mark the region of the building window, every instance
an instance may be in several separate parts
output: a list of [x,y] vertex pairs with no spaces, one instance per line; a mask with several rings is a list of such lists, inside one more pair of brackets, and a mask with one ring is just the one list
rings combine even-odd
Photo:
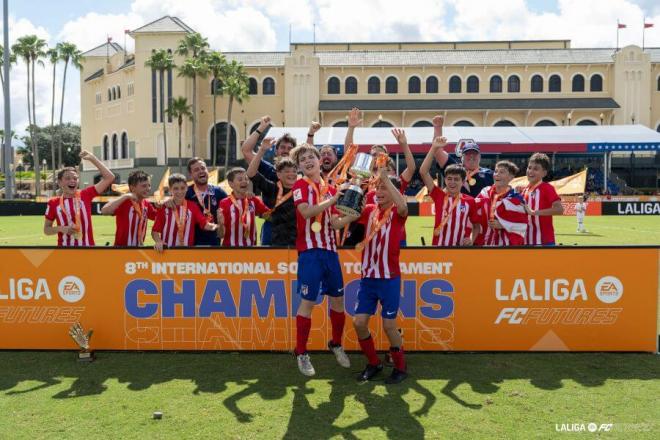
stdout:
[[113,160],[118,158],[118,140],[117,135],[116,133],[112,135],[112,154],[111,159],[113,159]]
[[348,127],[348,122],[346,121],[338,121],[331,126],[334,127]]
[[408,83],[408,93],[411,94],[416,94],[421,93],[421,82],[420,78],[416,76],[413,76],[409,78]]
[[422,121],[418,121],[413,124],[412,126],[415,127],[431,127],[433,126],[432,122],[423,120]]
[[520,91],[520,78],[516,75],[512,75],[508,78],[507,83],[507,91],[510,93],[519,93]]
[[551,75],[549,79],[549,92],[561,92],[561,78],[560,76],[555,74],[556,75]]
[[[603,91],[603,80],[602,76],[598,74],[595,74],[591,76],[590,81],[590,91],[595,92],[599,92]],[[660,79],[659,77],[658,84],[658,90],[660,90]]]
[[126,160],[129,156],[128,139],[127,133],[123,131],[121,138],[121,158]]
[[339,94],[340,92],[340,82],[338,78],[336,77],[332,77],[328,79],[327,89],[327,93],[330,94]]
[[262,87],[262,93],[265,95],[275,95],[275,83],[273,79],[269,77],[268,77],[263,80]]
[[598,125],[595,121],[587,119],[585,119],[580,121],[575,125],[582,126],[594,126]]
[[394,94],[398,93],[398,81],[396,77],[392,76],[391,76],[386,79],[385,88],[385,93],[390,94]]
[[345,83],[345,94],[357,94],[358,90],[358,83],[356,78],[354,77],[350,76],[346,78]]
[[112,100],[116,100],[117,99],[117,95],[116,88],[114,87],[112,87]]
[[531,92],[543,92],[543,77],[540,75],[534,75],[531,79],[531,89],[530,87]]
[[377,128],[384,128],[393,127],[393,125],[386,121],[380,120],[378,121],[372,125],[372,127]]
[[380,79],[377,77],[370,77],[368,81],[368,93],[371,94],[379,94],[380,92]]
[[99,92],[97,92],[95,96],[95,103],[97,104],[101,104],[102,100],[101,93]]
[[537,126],[554,126],[558,125],[554,122],[550,120],[545,119],[543,120],[539,121],[534,125]]
[[579,74],[576,74],[572,79],[572,92],[584,92],[585,88],[585,80],[583,75]]
[[211,95],[221,95],[222,93],[222,81],[216,78],[213,78],[211,82]]
[[452,76],[449,81],[449,93],[461,93],[462,85],[462,81],[460,77],[456,76]]
[[151,104],[152,112],[152,122],[155,123],[157,122],[157,83],[156,70],[151,68],[151,96],[152,106]]
[[134,83],[129,83],[127,86],[127,96],[133,96],[134,94]]
[[117,87],[117,98],[120,99],[121,99],[121,89],[119,85]]
[[454,126],[463,127],[474,127],[474,125],[472,122],[465,120],[460,120],[453,124]]
[[[215,150],[215,158],[224,158],[227,150],[226,138],[228,127],[227,122],[218,122],[215,127],[211,127],[210,134],[210,144]],[[237,135],[235,128],[233,126],[229,126],[230,133],[229,142],[229,163],[232,164],[236,162],[236,157]],[[217,141],[214,137],[217,131]]]
[[439,89],[438,85],[438,81],[437,77],[433,76],[429,76],[426,80],[426,93],[438,93],[438,89]]
[[111,90],[112,89],[108,88],[108,101],[111,101],[112,99],[112,95]]
[[249,95],[256,95],[258,92],[258,84],[256,79],[251,77],[249,79],[248,87],[248,91]]
[[[172,77],[172,70],[171,68],[167,70],[167,108],[171,108],[173,101],[172,84],[173,84]],[[167,115],[167,119],[170,124],[172,121],[172,116],[169,112]],[[172,53],[171,49],[168,49],[168,54],[172,55]]]
[[478,93],[479,91],[479,78],[473,75],[467,78],[466,83],[466,89],[467,93]]
[[506,120],[500,120],[493,125],[496,127],[515,127],[515,125],[513,122]]
[[105,161],[109,159],[109,143],[108,136],[104,135],[103,139],[102,148],[102,159]]
[[489,89],[491,93],[501,93],[502,91],[502,78],[497,75],[490,78],[490,85]]

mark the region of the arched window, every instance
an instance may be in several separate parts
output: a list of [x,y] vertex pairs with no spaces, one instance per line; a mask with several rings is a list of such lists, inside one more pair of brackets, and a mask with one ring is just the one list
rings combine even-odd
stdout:
[[500,76],[496,75],[490,78],[490,85],[489,89],[491,93],[501,93],[502,91],[502,79]]
[[114,87],[112,87],[112,100],[115,100],[117,96],[116,93],[116,88]]
[[541,120],[536,123],[535,126],[554,126],[558,125],[554,122],[550,120],[544,119],[545,120]]
[[432,122],[423,120],[422,121],[418,121],[413,124],[412,126],[415,127],[431,127],[433,126]]
[[449,93],[461,93],[462,85],[462,81],[460,77],[456,76],[452,76],[449,80]]
[[116,133],[112,135],[112,154],[111,159],[113,159],[113,160],[118,158],[118,140],[117,135]]
[[479,80],[477,76],[472,75],[467,78],[466,83],[466,89],[467,93],[478,93],[479,91]]
[[357,94],[358,90],[358,83],[356,78],[354,77],[350,76],[346,78],[345,83],[345,94]]
[[102,145],[102,159],[104,160],[108,160],[109,158],[109,143],[108,136],[104,134]]
[[555,74],[556,75],[551,75],[549,79],[549,92],[561,92],[561,78],[560,76]]
[[531,84],[530,88],[531,92],[543,92],[543,77],[540,75],[534,75],[531,79]]
[[520,91],[520,78],[516,75],[510,75],[507,81],[507,91],[510,93],[519,93]]
[[249,95],[256,95],[258,92],[258,83],[256,79],[252,77],[249,78],[248,87],[248,91]]
[[212,79],[211,84],[211,92],[210,90],[211,95],[221,95],[222,93],[222,89],[223,85],[221,80],[216,78],[217,79]]
[[268,77],[263,80],[262,87],[262,91],[263,95],[274,95],[275,93],[275,83],[273,79],[269,77]]
[[575,92],[584,92],[585,88],[585,80],[583,75],[579,74],[576,74],[572,79],[572,91]]
[[508,120],[500,120],[493,125],[496,127],[515,127],[515,124],[512,122]]
[[[214,131],[214,127],[211,127],[210,134],[210,145],[214,146],[216,154],[215,156],[220,163],[224,162],[226,148],[227,122],[221,122],[216,124],[216,128]],[[237,140],[236,131],[232,125],[230,132],[229,149],[229,163],[231,164],[236,161],[236,138]],[[217,141],[214,140],[214,135],[217,130]]]
[[393,127],[393,125],[386,121],[380,120],[378,121],[371,126],[375,128],[382,127]]
[[393,76],[389,76],[386,80],[385,87],[385,93],[390,94],[394,94],[398,93],[398,82],[397,78]]
[[474,127],[474,125],[472,122],[465,120],[460,120],[453,124],[454,126],[463,127]]
[[117,98],[120,99],[121,99],[121,90],[120,86],[117,86]]
[[348,122],[346,121],[338,121],[331,126],[334,127],[348,127]]
[[330,94],[339,94],[340,92],[340,82],[338,78],[336,77],[332,77],[328,79],[327,88],[327,93]]
[[582,126],[594,126],[598,125],[595,121],[587,119],[585,119],[580,121],[575,125]]
[[437,77],[433,76],[429,76],[426,80],[426,93],[438,93],[438,89],[439,89],[438,85],[438,81]]
[[108,88],[108,101],[111,101],[112,99],[112,93],[110,88]]
[[126,160],[129,156],[129,148],[128,137],[126,132],[123,132],[121,136],[121,158]]
[[[602,76],[598,74],[595,74],[591,76],[590,81],[590,91],[595,92],[599,92],[603,90],[603,80]],[[660,79],[659,77],[658,84],[658,90],[660,90]]]
[[374,76],[375,77],[370,77],[368,80],[368,93],[371,94],[379,94],[380,92],[380,80],[379,78]]
[[[660,76],[658,76],[657,83],[657,91],[660,91]],[[593,77],[592,80],[593,82]]]
[[416,76],[413,76],[409,78],[408,83],[408,93],[411,94],[416,94],[421,93],[421,82],[420,78]]

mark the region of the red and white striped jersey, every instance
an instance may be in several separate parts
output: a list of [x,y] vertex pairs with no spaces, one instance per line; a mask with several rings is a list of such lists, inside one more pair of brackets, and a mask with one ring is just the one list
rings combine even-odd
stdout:
[[[503,194],[498,196],[494,185],[483,188],[476,200],[477,204],[482,210],[484,220],[481,225],[485,227],[484,240],[483,246],[516,246],[523,245],[527,227],[527,214],[524,207],[524,201],[521,195],[511,188]],[[487,224],[491,217],[499,221],[504,229],[496,229],[492,228]]]
[[[169,247],[190,247],[194,245],[195,225],[199,225],[200,228],[204,228],[207,223],[207,220],[196,203],[189,200],[185,200],[184,205],[178,206],[174,209],[163,207],[158,210],[152,231],[160,232],[162,241]],[[183,232],[180,239],[178,232],[179,230],[177,222],[181,222]]]
[[297,231],[296,247],[299,252],[316,248],[323,249],[336,252],[336,235],[330,223],[330,219],[333,214],[339,215],[334,205],[322,212],[319,217],[321,228],[318,232],[312,231],[312,224],[318,221],[316,217],[305,219],[301,214],[297,208],[299,204],[305,203],[311,206],[317,205],[324,200],[331,198],[336,192],[335,187],[328,187],[325,195],[322,195],[322,189],[319,183],[310,183],[304,178],[297,180],[292,189],[294,204],[296,207]]
[[[430,195],[435,205],[435,214],[434,233],[432,243],[435,246],[461,246],[462,238],[469,237],[472,229],[471,225],[478,223],[480,219],[474,199],[470,196],[466,194],[460,193],[457,200],[448,196],[446,192],[435,186]],[[435,233],[441,225],[442,227],[438,234]]]
[[405,227],[406,217],[400,217],[395,206],[388,210],[381,210],[375,205],[370,204],[365,207],[358,222],[365,225],[365,237],[364,248],[362,252],[362,278],[379,278],[388,279],[400,277],[400,268],[399,261],[401,234]]
[[78,209],[80,221],[80,233],[76,235],[72,235],[57,233],[58,237],[57,246],[64,247],[78,247],[95,246],[92,225],[92,199],[98,195],[95,186],[92,185],[78,192],[78,196],[65,198],[59,197],[52,197],[47,203],[45,218],[54,222],[59,226],[75,225],[76,221],[76,205]]
[[[528,223],[525,244],[530,245],[541,245],[555,243],[555,237],[552,216],[530,216],[528,218]],[[550,208],[555,201],[560,201],[561,199],[552,185],[546,182],[542,182],[534,187],[527,187],[523,192],[524,199],[528,206],[533,210],[545,209]]]
[[138,203],[131,200],[126,200],[115,210],[114,215],[116,219],[116,229],[114,246],[139,246],[144,243],[147,229],[147,220],[155,220],[157,211],[149,201],[145,199],[140,201],[137,207],[142,211],[137,211],[133,203]]
[[[365,201],[365,205],[372,204],[377,204],[376,197],[376,191],[372,189],[366,194]],[[405,195],[405,192],[408,187],[409,183],[408,181],[404,179],[402,175],[399,176],[400,181],[400,185],[399,192],[403,195]],[[405,226],[402,232],[401,240],[407,240],[407,236]]]
[[257,245],[255,217],[269,210],[259,197],[253,197],[237,199],[230,196],[221,200],[218,209],[222,211],[225,232],[221,246],[241,247]]

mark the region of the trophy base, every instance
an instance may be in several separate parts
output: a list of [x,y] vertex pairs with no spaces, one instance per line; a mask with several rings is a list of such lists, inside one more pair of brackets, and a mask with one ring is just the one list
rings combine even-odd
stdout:
[[361,212],[357,210],[347,206],[340,205],[336,205],[336,209],[343,214],[346,215],[355,217],[359,217],[361,214]]
[[81,351],[82,352],[78,352],[77,358],[78,362],[82,362],[87,363],[92,362],[95,360],[95,356],[93,352],[89,352]]

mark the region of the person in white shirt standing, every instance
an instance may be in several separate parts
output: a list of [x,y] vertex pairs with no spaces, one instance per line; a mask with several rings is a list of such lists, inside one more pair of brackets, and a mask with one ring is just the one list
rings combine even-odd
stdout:
[[587,206],[587,202],[588,196],[584,195],[581,201],[577,201],[575,208],[577,223],[577,233],[585,233],[587,232],[584,226],[584,218],[586,214]]

